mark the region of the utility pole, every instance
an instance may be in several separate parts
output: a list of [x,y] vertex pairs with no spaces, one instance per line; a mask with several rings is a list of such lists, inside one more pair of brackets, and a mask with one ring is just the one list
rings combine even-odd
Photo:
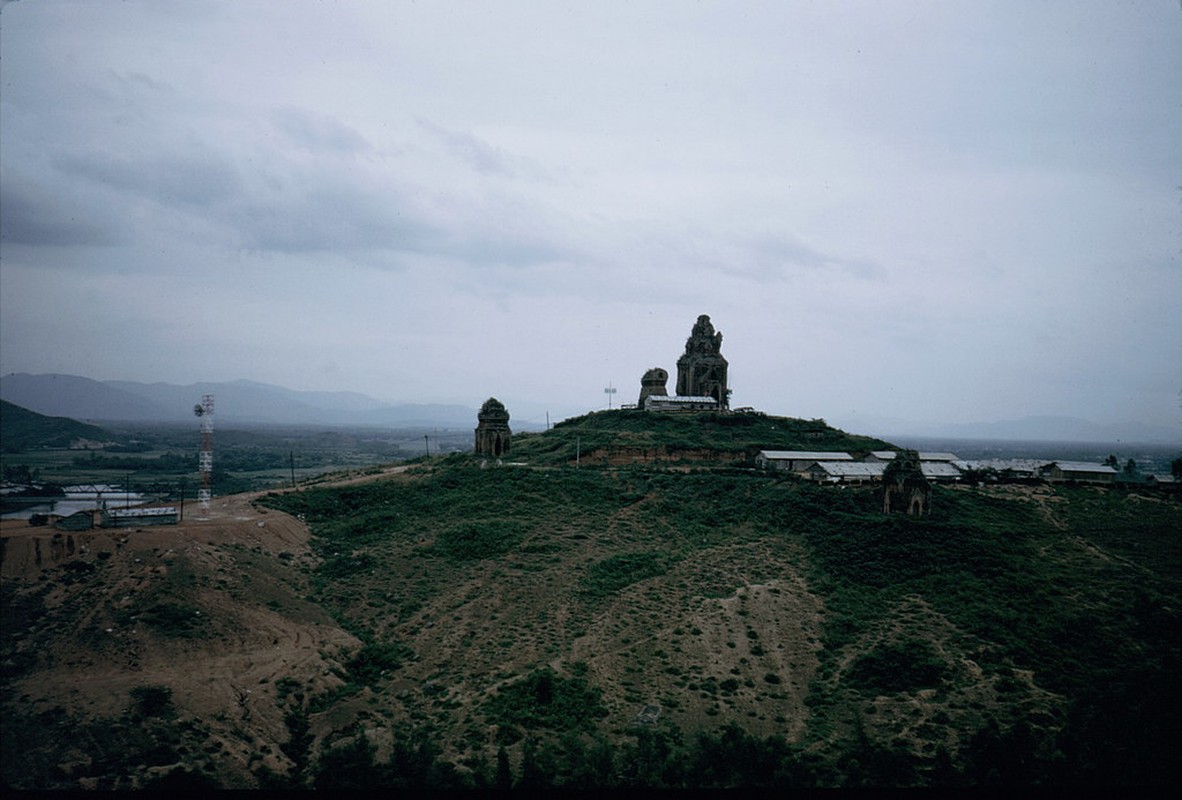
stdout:
[[609,386],[604,389],[604,393],[608,395],[609,405],[609,411],[612,407],[612,396],[618,391],[611,386],[611,382],[609,380]]
[[428,458],[430,454],[429,451],[429,436],[425,434],[424,436],[425,444],[425,453]]
[[296,483],[294,471],[294,452],[289,450],[289,459],[291,479],[292,488],[294,489],[296,487]]

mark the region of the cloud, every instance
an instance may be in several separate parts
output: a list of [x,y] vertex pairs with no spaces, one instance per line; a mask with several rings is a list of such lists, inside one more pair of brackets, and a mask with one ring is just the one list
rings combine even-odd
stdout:
[[59,160],[58,164],[67,176],[100,183],[143,200],[157,204],[208,207],[225,202],[242,191],[242,181],[235,166],[220,154],[200,147],[185,151],[148,154],[139,158],[111,155],[97,151],[74,153]]
[[220,221],[234,230],[239,245],[247,250],[284,253],[304,252],[349,253],[378,250],[413,251],[423,249],[436,233],[434,227],[422,220],[413,199],[392,187],[377,188],[347,177],[295,170],[276,179],[273,187],[256,187],[219,212]]
[[453,157],[463,162],[480,174],[516,179],[549,180],[551,175],[536,161],[494,145],[484,139],[469,132],[454,130],[423,118],[417,118],[416,123],[437,142]]
[[[1001,404],[1088,405],[1092,387],[1119,383],[1153,398],[1176,377],[1181,328],[1176,179],[1182,130],[1176,12],[1172,5],[883,3],[734,5],[724,3],[548,6],[500,1],[472,8],[438,4],[142,4],[99,1],[84,4],[24,3],[4,10],[0,198],[6,369],[70,371],[71,339],[103,337],[124,377],[157,380],[162,369],[216,371],[305,387],[307,354],[338,367],[331,380],[387,397],[411,391],[423,400],[511,380],[514,394],[599,398],[608,379],[622,387],[655,363],[671,365],[696,315],[707,312],[726,335],[738,393],[746,403],[822,415],[856,396],[887,414],[986,416]],[[20,307],[28,297],[80,309],[67,336]],[[219,331],[217,347],[190,346],[196,328]],[[300,319],[298,337],[275,324]]]
[[804,280],[841,280],[847,279],[870,280],[882,280],[886,270],[879,264],[869,259],[839,255],[822,252],[795,238],[780,234],[765,234],[740,243],[741,249],[746,251],[737,262],[748,266],[756,276],[774,276],[781,279]]
[[557,258],[560,252],[549,238],[539,215],[527,196],[509,189],[495,189],[467,183],[462,175],[447,181],[448,171],[438,171],[436,183],[426,183],[411,164],[417,153],[372,154],[361,160],[352,153],[323,154],[314,159],[302,159],[281,151],[256,158],[251,179],[231,201],[211,212],[235,232],[240,246],[252,250],[284,252],[383,253],[390,255],[416,255],[459,259],[476,266],[487,264],[516,265]]
[[124,240],[123,227],[113,210],[88,193],[72,191],[65,185],[39,180],[16,167],[5,166],[0,183],[0,241],[8,245],[49,246],[87,246],[110,247]]
[[417,120],[420,127],[427,132],[437,141],[442,144],[451,155],[463,161],[479,173],[515,176],[518,172],[513,166],[507,153],[501,149],[493,146],[473,134],[449,129],[421,118]]
[[272,110],[270,116],[274,125],[300,148],[313,153],[332,153],[348,155],[356,155],[369,151],[372,147],[359,132],[329,115],[291,106],[284,106]]

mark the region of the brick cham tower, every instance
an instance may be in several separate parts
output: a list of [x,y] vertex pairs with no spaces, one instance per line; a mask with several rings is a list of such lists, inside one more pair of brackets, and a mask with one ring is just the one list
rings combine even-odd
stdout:
[[700,410],[704,409],[725,410],[729,409],[728,363],[721,353],[722,334],[715,331],[708,315],[699,315],[685,346],[685,353],[677,360],[676,396],[668,397],[665,385],[669,373],[658,367],[648,370],[642,378],[638,406],[643,409],[656,410]]
[[490,398],[484,402],[478,414],[478,426],[475,430],[475,454],[499,458],[509,452],[511,441],[511,431],[509,425],[510,415],[504,405],[495,398]]

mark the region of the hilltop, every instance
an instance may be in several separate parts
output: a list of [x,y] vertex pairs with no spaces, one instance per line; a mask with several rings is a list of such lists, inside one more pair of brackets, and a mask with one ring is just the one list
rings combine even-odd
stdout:
[[43,415],[4,400],[0,400],[0,450],[11,453],[30,447],[68,447],[87,442],[96,444],[113,439],[111,434],[100,427],[64,417],[52,417]]
[[930,518],[883,517],[874,489],[819,487],[747,467],[752,448],[879,449],[883,443],[814,422],[750,415],[678,417],[607,411],[568,421],[543,434],[516,437],[505,467],[461,453],[293,492],[215,499],[213,518],[168,529],[59,533],[4,528],[4,782],[17,788],[124,788],[159,785],[295,787],[558,785],[574,787],[981,785],[1172,785],[1179,777],[1172,748],[1179,703],[1182,508],[1176,496],[1063,486],[935,487]]
[[562,421],[544,434],[528,433],[514,435],[511,458],[534,464],[575,464],[599,465],[700,463],[718,466],[752,465],[760,449],[797,449],[866,452],[890,447],[889,443],[877,438],[849,434],[820,420],[807,420],[769,415],[759,412],[735,413],[652,413],[635,410],[597,411]]

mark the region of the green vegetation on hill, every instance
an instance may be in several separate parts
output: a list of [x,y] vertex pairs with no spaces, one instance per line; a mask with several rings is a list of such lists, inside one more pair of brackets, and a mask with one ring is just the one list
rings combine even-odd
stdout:
[[111,440],[111,435],[102,428],[67,418],[45,416],[9,402],[0,400],[0,452],[16,453],[30,447],[68,447],[77,440],[99,442]]
[[[614,411],[571,420],[542,435],[515,437],[512,457],[529,465],[493,467],[466,453],[435,459],[374,482],[267,495],[263,504],[307,519],[315,557],[300,556],[301,595],[279,602],[329,615],[358,642],[330,654],[334,684],[319,691],[298,671],[273,679],[281,734],[268,767],[251,767],[264,788],[639,788],[935,786],[1170,786],[1181,778],[1174,751],[1182,704],[1182,561],[1179,498],[1111,488],[1003,486],[933,488],[930,516],[883,516],[876,489],[811,485],[784,474],[747,468],[756,449],[881,450],[886,444],[807,422],[749,415],[655,415]],[[228,634],[223,619],[183,625],[176,611],[201,607],[202,579],[173,566],[168,596],[137,598],[136,618],[167,641],[188,647]],[[51,759],[22,757],[23,744],[9,732],[5,739],[5,781],[17,786],[55,786]],[[37,595],[5,589],[5,630],[51,630]],[[662,448],[663,457],[573,462],[575,441],[582,451]],[[162,691],[132,698],[153,724],[173,712]],[[59,570],[59,581],[98,582],[104,570]],[[151,740],[128,757],[148,764]],[[33,669],[15,656],[3,660],[7,670]],[[260,685],[250,701],[260,705],[271,695]],[[58,735],[76,720],[50,721]],[[270,563],[261,551],[249,563]]]
[[[1117,491],[1067,488],[1035,494],[937,487],[928,518],[884,517],[873,489],[818,487],[778,474],[722,467],[764,446],[787,449],[806,445],[794,432],[769,443],[758,435],[787,425],[771,418],[640,415],[615,411],[570,421],[514,446],[514,457],[533,463],[569,463],[576,435],[581,445],[709,449],[722,465],[683,473],[655,466],[479,469],[471,458],[453,457],[403,480],[273,497],[268,503],[309,518],[325,561],[316,578],[317,596],[346,627],[368,638],[422,646],[425,620],[447,616],[456,622],[488,605],[501,609],[458,637],[432,679],[451,686],[458,705],[414,712],[439,731],[470,731],[452,757],[488,758],[487,747],[512,745],[530,783],[546,772],[553,785],[586,786],[591,750],[616,765],[597,786],[813,785],[1166,784],[1178,778],[1169,742],[1180,693],[1172,678],[1182,667],[1177,502],[1148,501]],[[756,710],[784,700],[783,641],[761,635],[751,626],[720,648],[726,666],[712,669],[681,655],[701,632],[686,609],[704,607],[796,575],[823,607],[816,671],[806,688],[808,717],[793,741],[765,734],[777,726]],[[724,771],[716,783],[686,768],[727,748],[755,771]],[[661,725],[636,731],[620,723],[623,709],[654,701],[668,712]],[[885,443],[831,432],[833,449],[876,449]],[[580,692],[569,706],[590,709],[562,723],[561,687]],[[497,691],[483,675],[526,676]],[[627,654],[623,661],[583,643],[589,638]],[[574,652],[593,663],[624,664],[622,673],[572,660]],[[477,732],[491,725],[502,731],[490,740]],[[748,603],[735,619],[762,612]],[[584,731],[577,743],[561,730]]]
[[596,412],[562,421],[545,433],[514,435],[511,458],[539,464],[575,463],[576,456],[592,465],[597,458],[601,462],[613,453],[621,456],[668,462],[686,458],[701,461],[704,450],[713,454],[716,461],[733,463],[750,462],[762,449],[783,450],[867,451],[891,447],[882,440],[849,434],[829,426],[822,420],[808,420],[771,416],[761,413],[649,413],[634,409]]

